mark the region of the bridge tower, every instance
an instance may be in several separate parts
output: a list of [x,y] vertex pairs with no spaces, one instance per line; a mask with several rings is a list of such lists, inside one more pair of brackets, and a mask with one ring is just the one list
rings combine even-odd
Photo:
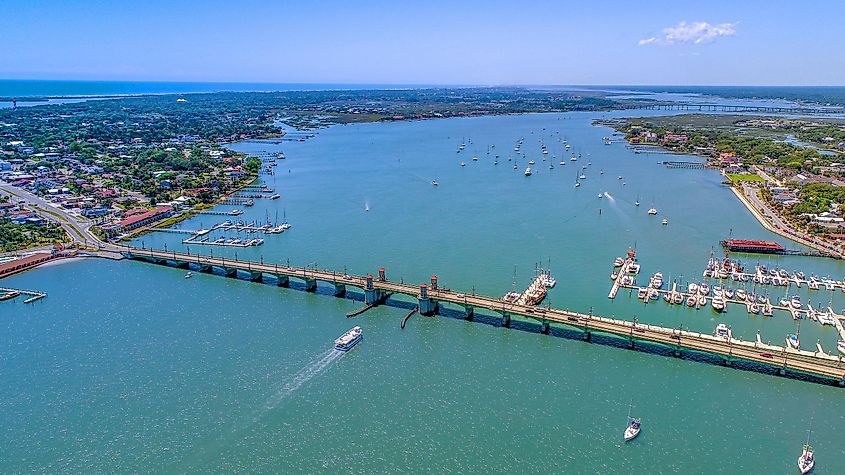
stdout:
[[[364,297],[365,304],[369,305],[373,305],[378,303],[382,298],[382,291],[374,288],[373,281],[373,276],[369,273],[366,278],[366,285],[364,291]],[[379,271],[383,274],[383,270],[383,269]]]
[[420,285],[420,292],[418,297],[419,307],[419,314],[426,316],[431,316],[435,314],[437,309],[437,303],[431,299],[428,293],[428,285],[424,283]]

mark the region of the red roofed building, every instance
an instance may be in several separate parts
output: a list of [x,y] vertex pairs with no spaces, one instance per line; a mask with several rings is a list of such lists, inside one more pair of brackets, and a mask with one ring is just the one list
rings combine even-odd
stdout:
[[168,206],[157,207],[157,208],[137,213],[133,213],[118,223],[116,227],[118,232],[122,232],[124,233],[172,216],[173,212],[172,208]]

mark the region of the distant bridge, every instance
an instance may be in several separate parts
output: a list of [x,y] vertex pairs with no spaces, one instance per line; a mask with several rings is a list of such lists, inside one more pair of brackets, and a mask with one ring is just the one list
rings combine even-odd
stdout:
[[707,112],[760,113],[796,114],[845,114],[845,108],[793,107],[758,106],[736,105],[704,104],[675,103],[663,103],[659,104],[647,105],[638,108],[653,110],[672,110],[695,111]]

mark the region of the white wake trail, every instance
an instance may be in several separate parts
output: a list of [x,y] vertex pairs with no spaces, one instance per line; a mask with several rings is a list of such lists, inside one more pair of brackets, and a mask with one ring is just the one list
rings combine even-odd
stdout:
[[303,385],[324,371],[335,361],[341,357],[345,353],[334,349],[330,349],[313,360],[302,369],[296,373],[285,382],[277,392],[270,397],[265,405],[265,411],[271,410],[287,397],[291,395]]

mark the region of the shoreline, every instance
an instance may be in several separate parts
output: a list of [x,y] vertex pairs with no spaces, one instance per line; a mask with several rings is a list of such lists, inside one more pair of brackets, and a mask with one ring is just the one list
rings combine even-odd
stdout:
[[802,237],[790,234],[769,222],[766,218],[748,199],[742,190],[738,190],[735,186],[731,185],[729,187],[733,193],[764,229],[769,231],[796,243],[824,253],[830,253],[830,258],[841,260],[845,257],[839,250],[832,250],[826,247],[808,240]]

